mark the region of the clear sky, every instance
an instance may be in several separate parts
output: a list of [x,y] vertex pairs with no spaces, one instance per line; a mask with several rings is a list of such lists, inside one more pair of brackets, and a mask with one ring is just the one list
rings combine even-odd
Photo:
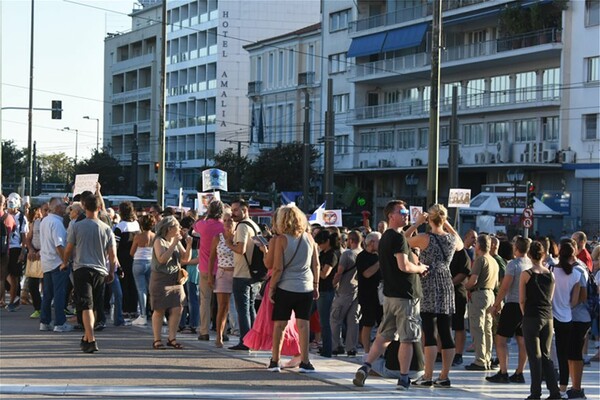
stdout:
[[[83,119],[83,115],[100,119],[100,134],[102,138],[103,114],[104,54],[104,39],[107,32],[120,32],[130,30],[131,20],[127,15],[135,7],[132,0],[35,0],[35,7],[33,107],[50,108],[52,99],[62,100],[63,120],[52,120],[50,111],[33,111],[33,140],[37,142],[38,153],[45,154],[64,152],[72,158],[75,154],[75,129],[79,130],[78,160],[89,157],[96,144],[96,121]],[[1,22],[1,107],[28,107],[31,0],[0,0]],[[27,147],[27,110],[3,110],[2,115],[2,140],[13,139],[19,148]],[[73,131],[60,131],[67,126]]]

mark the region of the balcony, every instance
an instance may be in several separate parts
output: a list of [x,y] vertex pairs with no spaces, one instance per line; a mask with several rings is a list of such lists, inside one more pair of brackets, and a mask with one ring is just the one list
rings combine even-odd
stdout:
[[308,87],[312,87],[316,85],[315,78],[315,72],[304,72],[298,74],[298,88]]
[[[352,33],[380,27],[389,26],[431,16],[433,11],[431,4],[427,5],[421,5],[411,8],[406,8],[370,17],[349,22],[349,31]],[[444,1],[442,7],[442,11],[447,11],[486,2],[493,0],[453,0],[451,1]]]
[[[489,92],[458,96],[458,109],[461,114],[477,113],[495,111],[502,111],[516,109],[521,109],[525,107],[535,107],[560,106],[560,85],[535,86],[496,92]],[[357,108],[349,113],[346,123],[354,125],[416,119],[429,117],[430,106],[428,99],[419,101],[408,101],[375,106],[370,106]],[[440,98],[440,114],[450,115],[452,106],[450,97]]]
[[[526,34],[466,45],[451,47],[442,50],[441,64],[444,68],[446,64],[470,60],[481,57],[489,57],[495,60],[501,57],[514,57],[514,52],[520,49],[525,49],[551,44],[562,43],[562,31],[555,28],[531,32]],[[363,81],[397,76],[399,72],[403,74],[420,71],[430,66],[431,58],[431,52],[410,55],[362,64],[358,64],[353,68],[354,72],[351,81]],[[477,68],[482,67],[478,64]]]
[[257,96],[261,94],[262,88],[262,81],[254,81],[248,83],[248,96]]

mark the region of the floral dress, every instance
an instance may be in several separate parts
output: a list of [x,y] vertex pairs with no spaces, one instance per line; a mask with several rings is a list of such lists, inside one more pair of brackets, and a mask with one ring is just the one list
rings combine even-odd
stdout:
[[423,297],[421,307],[421,312],[450,315],[455,313],[454,290],[452,278],[449,266],[455,251],[456,241],[456,237],[451,234],[440,235],[429,233],[429,244],[426,249],[421,252],[420,262],[430,267],[428,274],[421,278]]

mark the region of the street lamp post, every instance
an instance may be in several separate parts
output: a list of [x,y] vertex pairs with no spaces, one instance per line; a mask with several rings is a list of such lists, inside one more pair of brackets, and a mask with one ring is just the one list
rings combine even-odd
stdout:
[[522,181],[524,175],[523,171],[518,169],[513,170],[508,170],[506,174],[507,179],[513,186],[513,222],[515,226],[515,231],[517,230],[516,228],[517,222],[516,224],[517,206],[517,187],[518,183]]
[[76,136],[75,147],[75,166],[77,165],[78,151],[78,129],[71,129],[70,127],[66,127],[61,130],[63,131],[75,131]]
[[97,141],[96,152],[99,152],[99,121],[101,121],[97,118],[95,118],[88,116],[83,116],[83,119],[94,120],[96,121],[96,133],[97,133],[96,137]]

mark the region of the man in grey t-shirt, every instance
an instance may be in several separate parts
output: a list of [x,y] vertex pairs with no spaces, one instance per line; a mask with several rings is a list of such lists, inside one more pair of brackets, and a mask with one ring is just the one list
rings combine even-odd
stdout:
[[[355,265],[357,256],[362,250],[361,244],[362,240],[362,235],[357,231],[352,231],[348,234],[347,243],[348,249],[341,255],[337,271],[333,279],[333,284],[337,287],[331,308],[330,321],[332,333],[332,354],[337,355],[346,353],[350,356],[355,356],[358,342],[360,313],[360,307],[358,303],[358,289],[357,270]],[[340,345],[341,329],[345,320],[346,328],[345,350]]]
[[74,289],[77,303],[77,309],[82,311],[82,317],[85,333],[80,345],[82,352],[91,353],[98,351],[93,329],[95,321],[94,311],[94,303],[102,302],[103,284],[112,282],[117,265],[116,249],[114,235],[110,227],[98,219],[98,212],[101,206],[99,197],[94,195],[86,198],[84,204],[86,219],[76,222],[68,232],[67,243],[62,268],[66,268],[75,249],[75,255],[73,266]]

